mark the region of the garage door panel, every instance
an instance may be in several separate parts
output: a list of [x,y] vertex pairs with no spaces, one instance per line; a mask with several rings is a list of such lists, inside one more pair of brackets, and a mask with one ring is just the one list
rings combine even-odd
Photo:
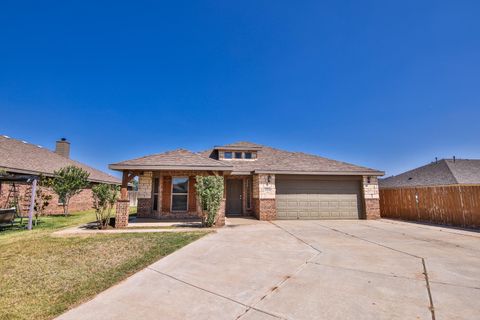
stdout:
[[358,219],[360,211],[360,180],[349,180],[341,179],[337,181],[333,179],[326,180],[311,178],[299,177],[297,178],[276,176],[276,185],[277,219]]

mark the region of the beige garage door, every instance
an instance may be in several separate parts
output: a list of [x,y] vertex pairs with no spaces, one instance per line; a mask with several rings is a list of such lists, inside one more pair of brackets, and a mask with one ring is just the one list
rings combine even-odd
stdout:
[[361,211],[361,205],[360,180],[352,180],[352,178],[340,177],[296,176],[281,176],[276,176],[276,193],[277,219],[358,219]]

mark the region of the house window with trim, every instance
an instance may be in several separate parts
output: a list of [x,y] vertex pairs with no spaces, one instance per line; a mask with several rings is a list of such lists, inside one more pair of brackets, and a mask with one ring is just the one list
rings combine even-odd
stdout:
[[158,205],[159,189],[159,178],[154,178],[153,183],[153,211],[158,211],[159,207]]
[[188,211],[188,199],[189,181],[189,177],[172,177],[172,191],[171,212],[184,212]]
[[252,180],[251,178],[247,178],[246,189],[246,207],[247,209],[251,209],[252,208],[251,204],[251,200]]
[[235,155],[235,159],[242,159],[242,152],[236,152],[234,153]]
[[233,155],[233,153],[231,152],[224,152],[224,158],[227,159],[232,159]]

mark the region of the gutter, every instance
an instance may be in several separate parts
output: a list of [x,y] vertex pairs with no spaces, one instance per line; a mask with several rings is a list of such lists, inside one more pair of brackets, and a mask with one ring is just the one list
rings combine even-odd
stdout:
[[230,166],[199,166],[177,165],[136,165],[114,164],[109,164],[109,169],[120,171],[127,170],[147,170],[145,171],[152,170],[184,170],[188,171],[192,170],[207,171],[211,170],[216,171],[232,171],[234,167]]
[[346,176],[344,175],[353,176],[382,176],[386,173],[382,171],[307,171],[275,170],[255,170],[254,173],[257,174],[274,174],[297,175],[333,175]]

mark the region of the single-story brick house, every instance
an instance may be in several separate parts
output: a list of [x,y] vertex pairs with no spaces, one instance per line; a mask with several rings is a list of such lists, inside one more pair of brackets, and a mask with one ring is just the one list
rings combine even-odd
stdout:
[[[225,216],[253,216],[261,220],[286,219],[371,219],[379,218],[378,179],[385,172],[299,152],[290,152],[248,142],[240,142],[221,146],[217,146],[210,150],[197,153],[181,149],[111,164],[110,169],[123,171],[122,198],[125,202],[127,183],[135,176],[139,176],[138,207],[138,216],[162,219],[173,219],[194,218],[199,216],[195,193],[195,176],[200,175],[223,175],[225,180],[224,202],[220,211],[218,224],[223,224]],[[128,222],[121,212],[128,213],[127,206],[123,210],[117,206],[117,224],[120,228]]]
[[[34,175],[53,176],[54,171],[67,166],[73,165],[81,168],[90,173],[89,180],[92,184],[76,196],[71,199],[69,206],[70,211],[74,211],[87,210],[92,208],[93,202],[91,186],[96,183],[103,183],[120,185],[121,181],[117,178],[79,162],[70,159],[70,143],[64,139],[57,141],[55,152],[36,145],[5,136],[0,136],[0,170],[5,171],[9,175]],[[4,208],[8,207],[15,196],[19,199],[20,210],[23,214],[27,212],[30,204],[29,200],[31,195],[31,187],[29,183],[24,183],[0,182],[0,208]],[[46,214],[56,214],[63,213],[63,209],[57,195],[50,190],[46,191],[52,195],[52,199],[45,211]]]

